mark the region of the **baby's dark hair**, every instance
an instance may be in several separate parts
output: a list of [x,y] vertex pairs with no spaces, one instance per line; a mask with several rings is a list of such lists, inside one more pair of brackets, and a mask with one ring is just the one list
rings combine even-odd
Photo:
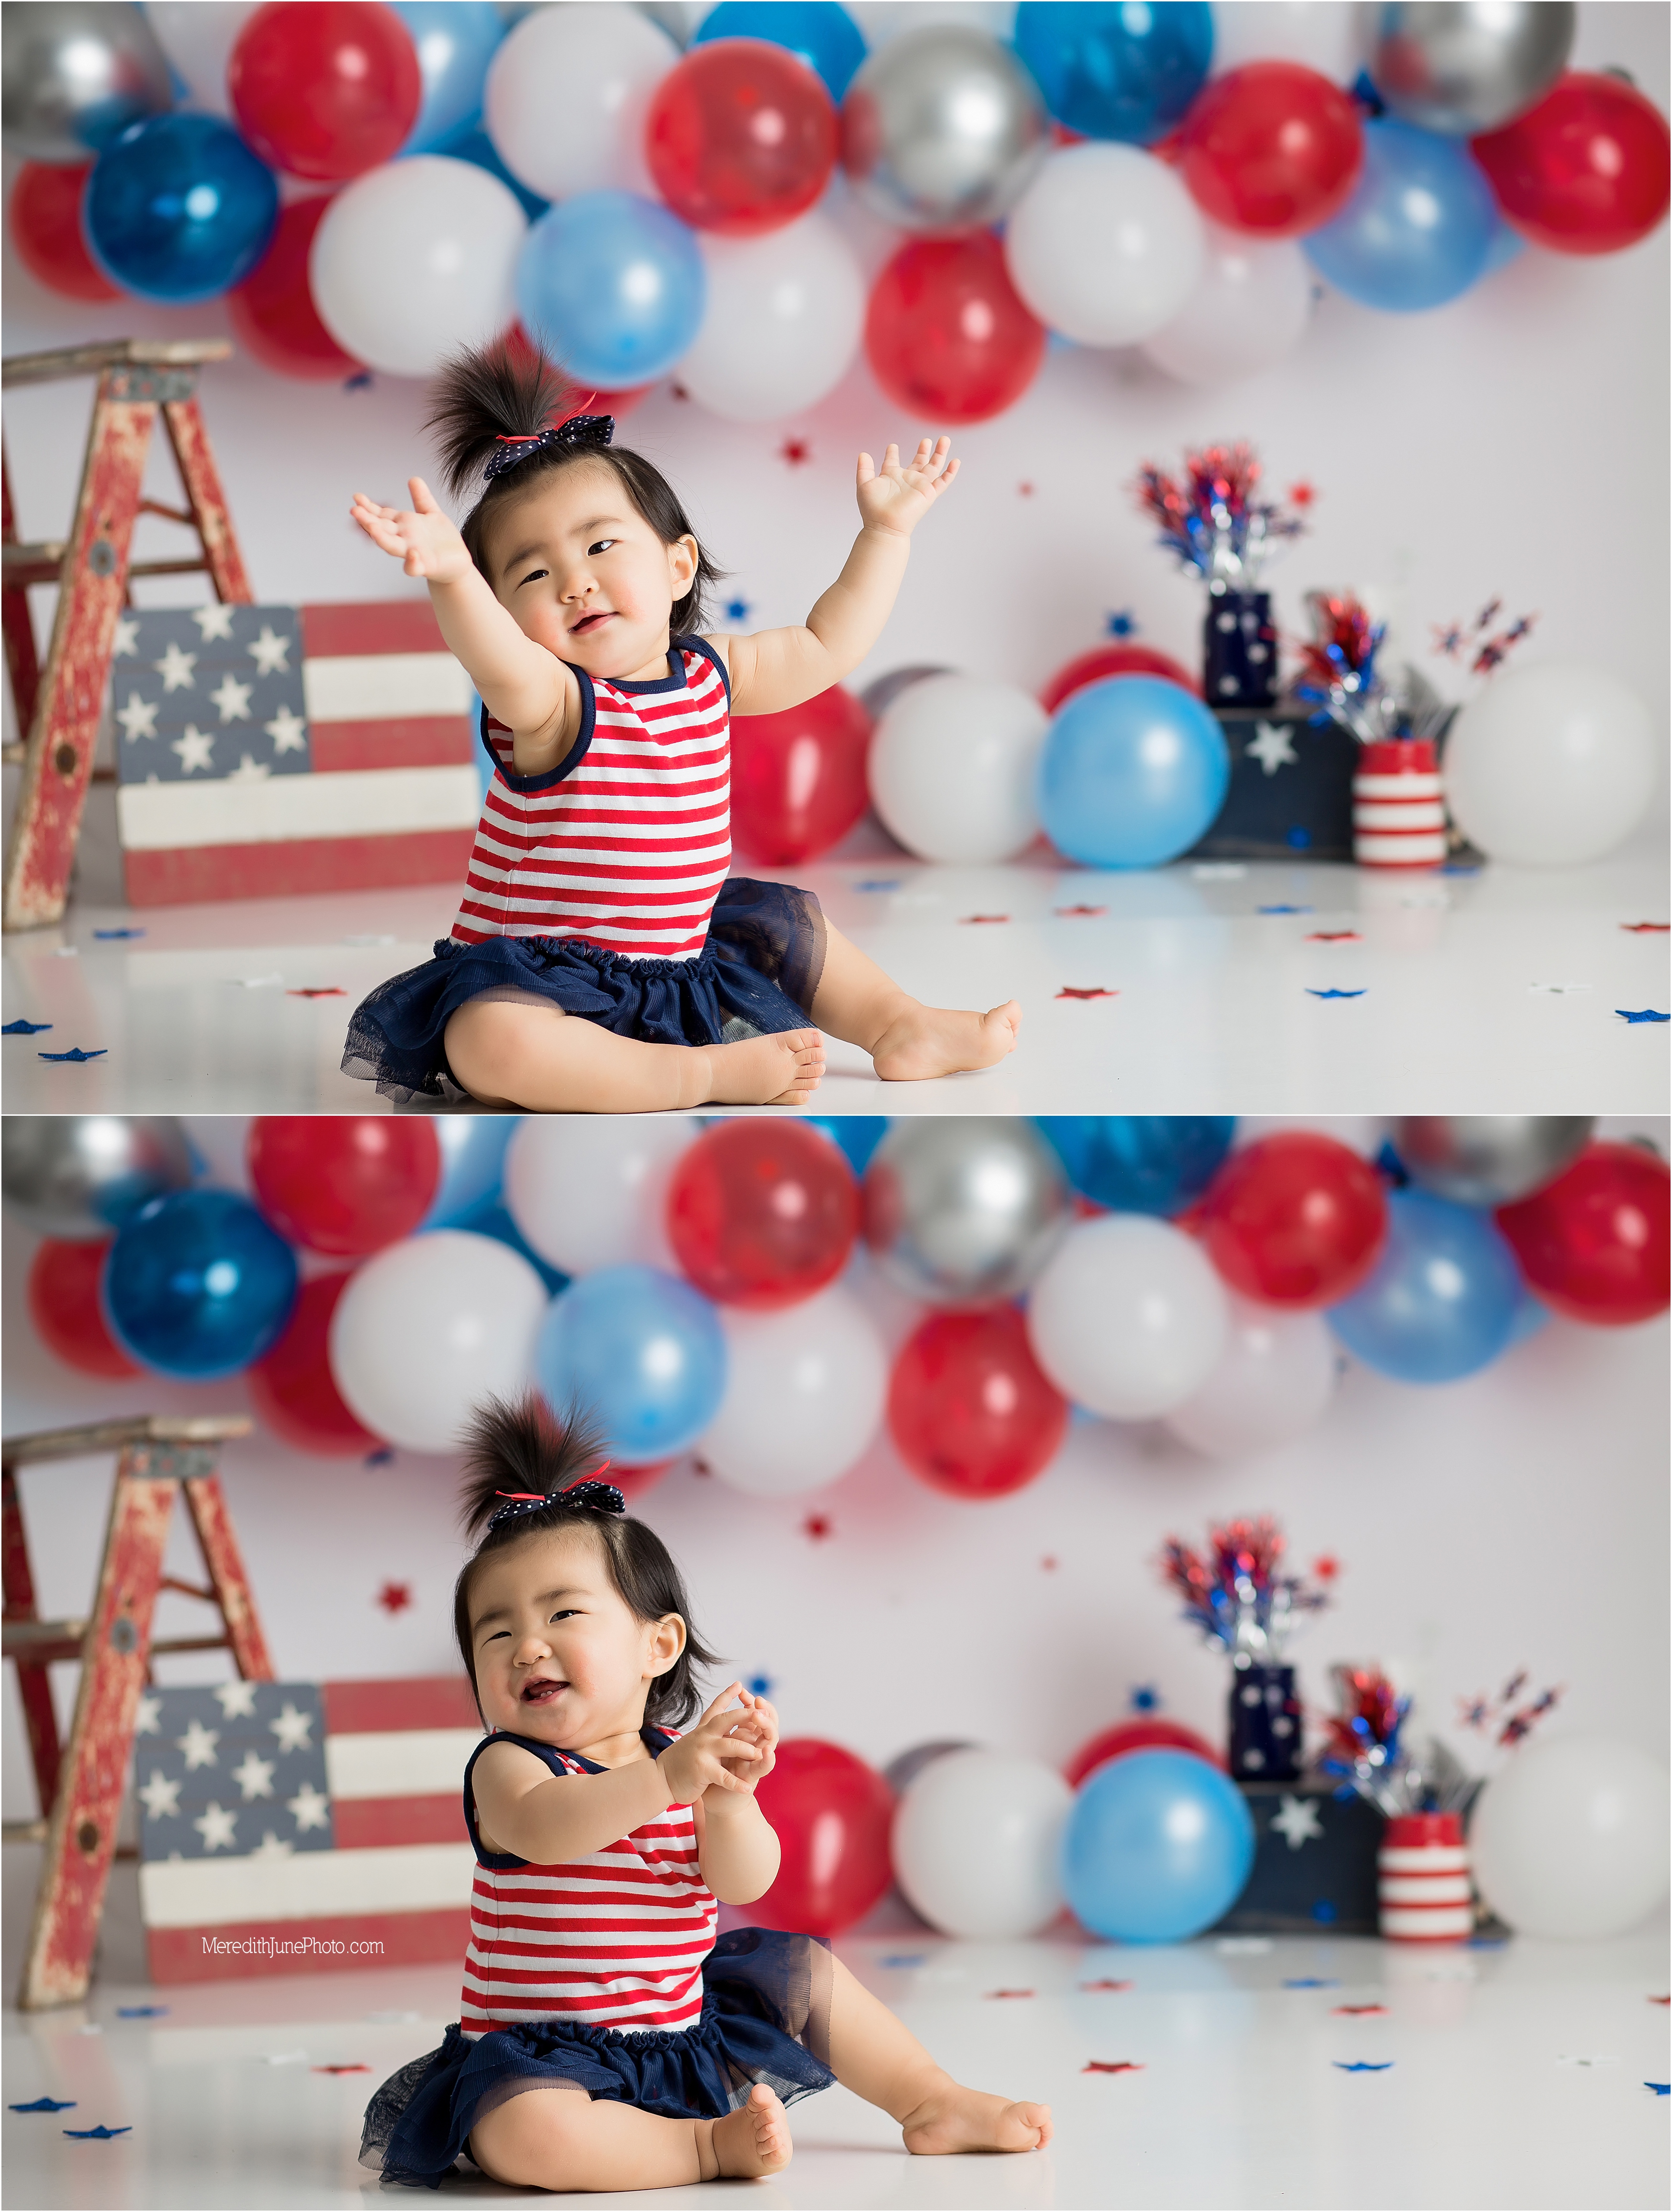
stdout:
[[637,1619],[649,1624],[676,1613],[686,1625],[686,1644],[672,1667],[649,1685],[645,1718],[649,1725],[681,1727],[701,1705],[693,1677],[717,1662],[696,1633],[682,1574],[659,1537],[641,1521],[567,1502],[560,1496],[492,1528],[488,1524],[506,1503],[505,1492],[550,1496],[595,1472],[609,1449],[599,1427],[574,1407],[556,1418],[542,1398],[531,1392],[514,1405],[491,1399],[476,1411],[468,1429],[461,1514],[466,1536],[482,1538],[457,1580],[454,1603],[455,1632],[474,1692],[477,1686],[469,1607],[473,1573],[484,1559],[536,1534],[579,1528],[597,1539],[617,1592]]
[[[436,433],[445,485],[459,498],[479,479],[502,438],[533,438],[560,417],[573,403],[574,388],[559,368],[525,341],[502,338],[482,348],[459,351],[445,362],[432,389],[432,410],[423,427]],[[619,446],[553,442],[485,484],[461,526],[461,535],[476,566],[486,575],[482,545],[488,521],[509,501],[558,471],[585,459],[613,469],[638,513],[665,545],[695,534],[676,494],[657,468],[640,453]],[[689,589],[670,609],[670,635],[693,635],[707,624],[707,592],[724,575],[698,539],[698,565]]]

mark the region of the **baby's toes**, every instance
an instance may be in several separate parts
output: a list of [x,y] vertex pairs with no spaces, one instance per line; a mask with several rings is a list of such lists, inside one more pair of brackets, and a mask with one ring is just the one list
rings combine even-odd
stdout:
[[1009,2104],[1002,2118],[1001,2126],[1018,2133],[1030,2147],[1041,2148],[1051,2140],[1052,2132],[1051,2109],[1045,2105],[1027,2101]]

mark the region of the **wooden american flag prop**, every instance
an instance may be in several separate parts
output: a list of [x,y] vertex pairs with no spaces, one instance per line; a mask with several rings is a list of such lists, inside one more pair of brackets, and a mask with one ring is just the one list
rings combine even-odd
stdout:
[[463,1676],[312,1684],[250,1681],[152,1689],[142,1697],[135,1736],[134,1782],[141,1839],[140,1898],[153,1980],[161,1984],[464,1960],[475,1863],[462,1813],[462,1780],[469,1754],[484,1733]]
[[469,678],[444,645],[427,599],[392,602],[294,607],[230,605],[125,612],[118,622],[112,664],[111,708],[118,763],[118,825],[129,902],[139,906],[463,880],[481,805]]

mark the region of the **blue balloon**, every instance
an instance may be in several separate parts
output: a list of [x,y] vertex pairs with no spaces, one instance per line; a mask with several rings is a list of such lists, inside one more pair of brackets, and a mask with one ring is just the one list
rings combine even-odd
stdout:
[[412,38],[421,76],[421,106],[413,128],[400,151],[405,155],[448,149],[447,140],[475,125],[480,117],[488,64],[509,26],[492,0],[390,0]]
[[1184,1209],[1202,1194],[1230,1149],[1235,1129],[1235,1116],[1049,1116],[1038,1118],[1037,1126],[1057,1152],[1075,1189],[1098,1204],[1115,1211],[1169,1217]]
[[540,1387],[554,1408],[576,1401],[600,1422],[616,1456],[626,1465],[650,1463],[672,1456],[693,1444],[718,1413],[726,1387],[727,1358],[724,1334],[716,1309],[685,1281],[645,1265],[630,1264],[603,1268],[579,1279],[554,1302],[537,1340],[534,1365]]
[[1355,1294],[1327,1310],[1326,1321],[1341,1342],[1365,1364],[1398,1381],[1417,1383],[1448,1382],[1477,1371],[1495,1359],[1516,1336],[1524,1291],[1511,1247],[1488,1214],[1411,1188],[1390,1193],[1388,1239],[1374,1273]]
[[420,1225],[421,1229],[461,1226],[465,1215],[498,1199],[506,1152],[519,1122],[512,1115],[443,1115],[436,1116],[434,1125],[440,1155],[441,1176],[433,1203]]
[[1500,216],[1488,248],[1484,273],[1490,275],[1520,258],[1526,250],[1527,240]]
[[123,1225],[112,1244],[102,1279],[102,1304],[107,1322],[121,1346],[142,1366],[185,1380],[211,1381],[237,1374],[271,1347],[288,1322],[297,1293],[296,1255],[245,1199],[225,1191],[199,1187],[153,1200]]
[[1172,1942],[1186,1940],[1216,1923],[1234,1905],[1248,1878],[1256,1848],[1253,1820],[1240,1794],[1225,1774],[1191,1753],[1157,1747],[1130,1753],[1095,1770],[1077,1792],[1063,1838],[1061,1877],[1069,1905],[1085,1928],[1103,1937],[1124,1942]]
[[486,133],[478,124],[445,148],[447,156],[481,167],[503,182],[517,198],[531,222],[545,213],[552,203],[529,191],[505,164]]
[[231,127],[213,115],[179,112],[154,116],[131,126],[100,155],[93,170],[83,202],[83,229],[92,257],[109,279],[133,295],[160,301],[187,303],[211,300],[238,283],[253,270],[270,242],[279,212],[278,181]]
[[639,196],[614,190],[582,194],[554,205],[531,228],[519,258],[515,287],[523,326],[578,385],[613,392],[648,384],[671,369],[694,341],[703,320],[706,295],[706,271],[694,233],[664,208]]
[[691,43],[694,46],[724,39],[749,38],[778,45],[796,55],[822,80],[833,101],[839,104],[867,52],[865,41],[852,17],[834,0],[720,0],[704,18]]
[[1066,701],[1051,722],[1037,772],[1037,800],[1043,827],[1057,849],[1074,860],[1101,867],[1149,867],[1162,864],[1190,848],[1210,827],[1223,804],[1230,777],[1229,750],[1217,722],[1203,702],[1175,684],[1145,675],[1119,675],[1089,684]]
[[1166,136],[1182,118],[1207,78],[1214,43],[1213,12],[1206,0],[1151,0],[1145,5],[1120,4],[1120,0],[1023,0],[1016,9],[1014,41],[1018,55],[1035,77],[1051,115],[1060,123],[1089,137],[1148,145]]
[[808,1124],[827,1136],[846,1157],[857,1176],[862,1176],[890,1126],[887,1117],[841,1115],[826,1117],[807,1116]]
[[1337,217],[1301,239],[1302,249],[1313,267],[1337,290],[1373,309],[1402,313],[1433,308],[1463,295],[1487,271],[1502,224],[1491,189],[1465,142],[1427,132],[1388,115],[1364,123],[1365,166],[1352,198]]

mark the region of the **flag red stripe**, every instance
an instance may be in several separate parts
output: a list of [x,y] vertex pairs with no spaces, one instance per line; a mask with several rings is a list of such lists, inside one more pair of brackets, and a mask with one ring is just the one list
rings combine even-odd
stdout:
[[468,719],[463,716],[391,718],[370,722],[312,722],[308,727],[313,771],[323,773],[468,763],[473,760],[475,742]]
[[124,855],[128,902],[141,907],[288,896],[294,894],[457,882],[464,876],[473,839],[470,829],[455,829],[409,833],[127,852]]
[[470,1728],[487,1734],[479,1717],[467,1677],[459,1675],[326,1681],[322,1686],[326,1734],[330,1736],[406,1730]]
[[[244,1979],[251,1977],[340,1971],[363,1972],[370,1968],[455,1961],[463,1956],[469,1941],[469,1914],[461,1908],[446,1908],[413,1912],[336,1916],[306,1922],[280,1921],[148,1930],[148,1949],[152,1980],[167,1984]],[[293,1953],[274,1956],[204,1950],[204,1938],[239,1940],[269,1937],[282,1944],[306,1936],[345,1945],[342,1952]],[[354,1953],[346,1947],[353,1942],[381,1942],[382,1953]]]
[[300,610],[305,659],[448,651],[427,595],[397,601],[305,605]]
[[463,1818],[461,1790],[445,1795],[364,1799],[336,1798],[332,1802],[334,1838],[338,1850],[469,1842],[469,1832]]

